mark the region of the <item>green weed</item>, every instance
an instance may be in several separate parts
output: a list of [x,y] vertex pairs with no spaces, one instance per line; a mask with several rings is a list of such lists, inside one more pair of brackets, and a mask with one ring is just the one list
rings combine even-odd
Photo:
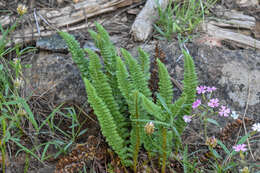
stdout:
[[175,1],[174,3],[170,0],[170,2],[166,9],[163,10],[158,4],[157,10],[158,9],[159,18],[154,25],[156,32],[157,32],[161,35],[158,39],[166,39],[169,41],[172,39],[173,35],[185,35],[186,37],[190,35],[196,28],[200,23],[200,22],[204,20],[204,16],[208,13],[208,11],[217,0],[207,0],[205,3],[201,0],[195,0]]

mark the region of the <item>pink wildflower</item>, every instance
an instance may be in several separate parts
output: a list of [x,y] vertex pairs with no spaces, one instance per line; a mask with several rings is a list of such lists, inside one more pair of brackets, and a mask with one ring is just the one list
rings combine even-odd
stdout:
[[214,108],[214,107],[218,107],[219,105],[219,101],[216,97],[215,99],[211,99],[208,104],[208,106]]
[[207,87],[207,92],[212,92],[216,90],[217,88],[213,86],[214,87]]
[[191,121],[192,116],[185,115],[184,114],[183,119],[186,123],[192,122]]
[[197,99],[192,105],[193,110],[194,109],[198,107],[201,103],[201,100]]
[[205,86],[198,86],[196,89],[198,94],[202,94],[206,92],[207,87]]
[[233,149],[237,152],[243,151],[243,152],[247,151],[246,145],[244,144],[239,144],[234,146],[233,145]]
[[224,107],[226,106],[221,106],[221,109],[219,111],[219,115],[222,116],[226,117],[229,116],[230,110],[231,109]]

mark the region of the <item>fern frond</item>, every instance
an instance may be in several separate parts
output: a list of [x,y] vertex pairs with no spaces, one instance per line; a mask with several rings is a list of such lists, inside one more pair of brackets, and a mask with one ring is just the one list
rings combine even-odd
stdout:
[[106,140],[108,143],[112,148],[118,155],[125,166],[129,166],[133,164],[132,163],[128,158],[127,149],[124,145],[124,142],[117,131],[116,124],[107,106],[106,105],[98,95],[95,88],[94,87],[90,82],[88,79],[84,78],[84,82],[85,84],[89,102],[93,108],[95,113],[96,114],[101,127],[102,133],[106,138]]
[[144,51],[139,47],[138,46],[139,59],[138,59],[142,70],[144,74],[147,81],[151,80],[150,79],[150,71],[149,73],[150,67],[150,61],[149,54]]
[[121,137],[126,138],[129,134],[127,133],[127,129],[125,128],[126,124],[126,121],[119,111],[119,107],[113,96],[111,87],[110,86],[107,79],[106,75],[104,75],[101,69],[101,65],[100,60],[97,54],[93,51],[89,49],[86,49],[87,52],[89,56],[90,61],[89,66],[90,75],[92,80],[93,85],[96,89],[96,91],[98,95],[104,102],[109,110],[115,121],[118,128],[118,131],[121,136]]
[[100,46],[98,40],[100,39],[98,33],[97,33],[94,31],[90,29],[88,31],[92,39],[94,40],[95,44],[97,47],[98,49]]
[[[185,115],[190,115],[190,114],[192,110],[192,104],[195,100],[196,94],[196,89],[198,82],[197,76],[193,59],[190,55],[189,53],[184,50],[183,49],[184,59],[184,70],[183,91],[182,96],[186,95],[186,99],[185,104],[181,110],[178,117],[177,122],[178,125],[185,124],[183,117]],[[181,134],[185,126],[178,126],[178,130],[180,134]]]
[[110,39],[109,35],[102,25],[96,22],[95,21],[95,25],[98,31],[98,33],[102,36],[102,40],[103,38],[105,42],[110,43]]
[[118,100],[122,99],[121,95],[117,92],[117,88],[116,71],[116,62],[117,52],[115,47],[111,42],[109,38],[109,35],[105,29],[100,24],[96,23],[95,24],[98,31],[97,33],[91,30],[89,30],[89,32],[91,36],[95,41],[96,46],[100,49],[100,52],[102,57],[104,61],[105,73],[107,76],[109,80],[110,81],[108,81],[112,89],[114,97]]
[[187,105],[185,108],[185,114],[189,115],[191,112],[192,108],[191,106],[194,101],[195,101],[196,93],[196,89],[198,82],[197,75],[195,69],[195,67],[193,59],[190,55],[190,54],[183,50],[184,58],[184,69],[183,92],[187,97],[186,103]]
[[91,36],[95,41],[96,45],[100,50],[101,56],[102,56],[104,60],[105,68],[106,72],[111,74],[114,75],[116,62],[117,53],[115,47],[111,42],[109,38],[109,34],[107,32],[103,27],[103,26],[97,23],[95,23],[96,27],[98,31],[97,33],[92,30],[89,30],[89,32]]
[[68,33],[62,31],[58,31],[59,35],[66,41],[69,51],[71,52],[73,61],[76,63],[81,73],[82,78],[83,77],[87,77],[88,79],[89,75],[88,64],[89,62],[87,58],[85,56],[84,50],[80,48],[78,41],[76,41],[74,37]]
[[138,63],[136,59],[134,59],[130,53],[126,50],[122,48],[121,50],[122,54],[124,57],[128,66],[129,71],[130,73],[130,77],[134,87],[136,89],[147,97],[151,98],[151,92],[148,87],[148,82],[145,77],[145,76],[142,71],[141,67]]
[[164,121],[165,119],[163,115],[163,113],[162,108],[151,101],[152,100],[147,98],[147,97],[140,93],[142,100],[142,104],[145,110],[150,114],[154,116],[157,120]]
[[[179,114],[182,109],[184,106],[187,98],[186,95],[183,94],[180,98],[177,98],[179,99],[175,101],[174,104],[173,103],[170,107],[171,112],[172,112],[171,122],[172,124],[174,120],[177,116],[177,120],[179,115],[180,116]],[[180,124],[181,126],[186,124]],[[182,118],[181,116],[180,118]]]
[[118,88],[119,88],[122,94],[126,100],[128,104],[131,104],[132,102],[131,98],[131,94],[133,90],[133,86],[129,79],[130,79],[129,74],[124,63],[123,62],[120,57],[117,57],[117,70],[116,75],[118,84]]
[[169,107],[172,102],[173,98],[173,86],[171,81],[170,76],[167,70],[167,69],[163,63],[157,58],[158,71],[159,77],[159,93],[162,98],[164,98],[164,100],[168,107]]

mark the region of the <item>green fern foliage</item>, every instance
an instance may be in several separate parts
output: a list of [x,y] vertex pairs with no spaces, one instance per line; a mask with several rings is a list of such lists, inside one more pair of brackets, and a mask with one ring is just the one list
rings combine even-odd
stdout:
[[177,129],[181,135],[186,123],[184,122],[183,117],[185,115],[190,115],[192,108],[191,106],[194,101],[195,101],[196,93],[196,88],[198,84],[197,73],[196,75],[195,67],[193,59],[189,53],[187,51],[183,50],[184,58],[184,74],[183,87],[183,91],[182,96],[186,96],[186,99],[185,104],[181,110],[178,116],[176,124],[178,125]]
[[165,102],[167,105],[169,107],[173,100],[173,86],[171,81],[170,76],[167,70],[167,69],[163,63],[158,59],[157,60],[158,69],[159,79],[159,92],[160,96],[164,98]]
[[133,58],[131,54],[126,50],[122,48],[121,49],[122,54],[125,59],[125,61],[128,66],[131,80],[133,84],[134,88],[136,88],[136,89],[147,97],[151,97],[151,92],[148,87],[148,81],[147,81],[140,65],[137,60]]
[[110,86],[108,82],[107,76],[102,72],[102,66],[100,62],[100,60],[97,54],[93,51],[89,49],[86,49],[88,56],[90,60],[89,66],[90,76],[92,80],[92,83],[95,88],[98,95],[103,100],[110,112],[113,117],[113,118],[117,125],[117,129],[121,137],[126,138],[127,136],[126,130],[124,126],[126,126],[126,121],[119,111],[119,107],[113,96],[111,87]]
[[106,105],[103,101],[98,95],[95,88],[94,87],[90,82],[88,79],[84,78],[84,82],[86,87],[87,95],[88,93],[88,100],[91,105],[92,106],[100,124],[103,135],[105,136],[108,143],[112,148],[118,155],[125,166],[129,166],[133,164],[132,163],[128,158],[127,149],[124,145],[124,141],[122,137],[120,135],[117,130],[117,126],[112,115],[111,115],[110,111]]
[[[58,32],[66,41],[74,61],[78,65],[83,77],[88,97],[88,101],[93,109],[98,119],[102,132],[105,137],[107,142],[118,155],[123,165],[132,167],[135,173],[138,172],[138,156],[140,148],[143,146],[148,153],[149,157],[157,154],[162,167],[162,172],[165,172],[167,160],[172,151],[173,141],[176,148],[180,147],[181,141],[181,135],[186,124],[183,119],[183,115],[190,115],[191,111],[191,106],[195,99],[197,83],[197,76],[195,70],[195,66],[192,57],[185,51],[183,51],[184,57],[184,78],[183,82],[184,88],[181,97],[173,103],[173,87],[170,76],[164,64],[158,58],[157,61],[159,78],[157,98],[157,103],[153,103],[152,94],[149,88],[148,82],[150,79],[150,62],[149,55],[140,48],[138,50],[140,56],[136,60],[126,49],[121,49],[122,59],[118,55],[115,46],[111,43],[108,33],[101,25],[96,23],[97,32],[90,30],[89,33],[94,40],[96,45],[100,50],[101,57],[104,63],[104,67],[101,63],[100,56],[90,49],[85,49],[88,55],[88,59],[85,58],[85,54],[74,37],[64,32]],[[156,126],[154,133],[146,134],[144,130],[146,122],[154,122]],[[124,105],[128,109],[121,109]]]
[[111,42],[109,38],[109,36],[107,32],[103,27],[103,26],[97,23],[95,24],[98,32],[92,31],[94,30],[89,30],[89,32],[91,36],[94,40],[96,45],[100,50],[101,55],[104,61],[105,66],[105,72],[109,79],[109,82],[111,86],[113,91],[113,95],[115,96],[117,95],[116,91],[117,87],[116,74],[116,61],[117,53],[115,47]]
[[171,122],[172,124],[174,120],[180,113],[180,112],[183,108],[186,102],[187,97],[186,96],[184,93],[180,98],[177,98],[179,99],[175,101],[174,104],[170,105],[170,109],[172,113]]
[[149,99],[143,95],[141,94],[140,94],[142,98],[142,102],[145,109],[149,114],[153,115],[156,119],[161,121],[165,121],[165,119],[163,115],[162,116],[163,112],[160,106],[157,105],[150,100],[152,99]]
[[85,56],[84,50],[80,48],[80,46],[78,42],[77,42],[73,36],[68,33],[62,31],[58,31],[59,35],[66,41],[69,51],[71,52],[73,61],[76,63],[81,73],[82,77],[89,77],[88,63],[89,63],[87,58]]
[[129,79],[130,79],[130,77],[126,67],[124,63],[119,56],[118,58],[117,56],[117,70],[116,75],[118,83],[118,87],[120,90],[122,94],[126,100],[128,104],[131,104],[132,102],[131,98],[131,94],[134,89],[133,85],[132,84]]
[[149,54],[144,51],[139,47],[138,48],[139,57],[138,59],[142,70],[144,74],[147,81],[151,80],[150,79],[150,61]]

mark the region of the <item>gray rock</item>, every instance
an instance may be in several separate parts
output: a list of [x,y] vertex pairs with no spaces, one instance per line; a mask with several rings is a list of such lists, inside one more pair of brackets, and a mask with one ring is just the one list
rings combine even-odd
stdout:
[[[64,39],[58,34],[54,34],[52,35],[40,38],[36,41],[36,47],[41,50],[45,50],[58,53],[68,53],[68,47]],[[83,47],[84,48],[88,48],[93,50],[94,51],[99,52],[99,49],[97,48],[92,40],[81,40],[84,42]],[[72,34],[77,41],[81,42],[80,40],[80,36],[75,34]]]
[[24,69],[24,77],[26,82],[22,89],[25,97],[29,97],[33,95],[40,96],[46,94],[51,95],[50,99],[49,101],[56,104],[65,103],[77,103],[81,104],[85,103],[86,99],[86,94],[84,84],[81,78],[80,73],[77,67],[73,62],[71,57],[66,55],[54,53],[55,54],[48,54],[41,52],[40,54],[34,57],[30,60],[29,64],[31,64],[31,68]]
[[[194,60],[199,80],[199,85],[216,86],[218,89],[215,96],[220,99],[222,104],[226,104],[233,110],[243,113],[248,101],[248,107],[247,117],[253,118],[259,122],[260,120],[260,71],[260,52],[249,50],[230,50],[218,48],[212,48],[205,46],[200,46],[193,44],[187,44],[188,49]],[[180,82],[183,78],[183,58],[178,43],[173,43],[161,42],[161,48],[166,54],[166,65],[172,77],[176,79]],[[144,50],[150,53],[154,58],[154,44],[150,45],[140,45]],[[132,52],[136,57],[137,53],[136,48],[133,48]],[[248,88],[250,88],[250,96],[248,100]]]
[[36,41],[36,47],[43,50],[46,50],[54,52],[68,52],[67,48],[68,48],[66,43],[63,39],[59,34],[55,34],[53,35],[40,38]]
[[[260,107],[260,53],[252,50],[229,50],[217,48],[211,48],[204,46],[198,46],[193,44],[187,45],[187,46],[194,59],[196,66],[200,85],[216,86],[218,90],[215,96],[222,100],[221,104],[227,104],[232,109],[242,114],[248,101],[248,108],[247,116],[258,121],[260,120],[259,116],[260,112],[259,105]],[[81,103],[86,101],[84,85],[80,77],[80,74],[76,66],[72,61],[70,57],[59,54],[53,54],[51,55],[40,55],[33,59],[32,60],[32,69],[27,69],[25,73],[29,86],[25,88],[26,96],[30,96],[30,93],[38,91],[38,94],[50,90],[55,94],[54,101],[58,103],[69,101],[77,101]],[[161,42],[160,44],[166,55],[165,61],[168,69],[172,77],[180,81],[183,79],[183,59],[182,54],[177,43],[173,43]],[[146,45],[141,45],[145,51],[149,52],[152,58],[154,55],[154,43]],[[130,51],[136,56],[137,46]],[[250,88],[250,96],[248,100],[248,88]],[[177,97],[180,94],[175,89]]]

